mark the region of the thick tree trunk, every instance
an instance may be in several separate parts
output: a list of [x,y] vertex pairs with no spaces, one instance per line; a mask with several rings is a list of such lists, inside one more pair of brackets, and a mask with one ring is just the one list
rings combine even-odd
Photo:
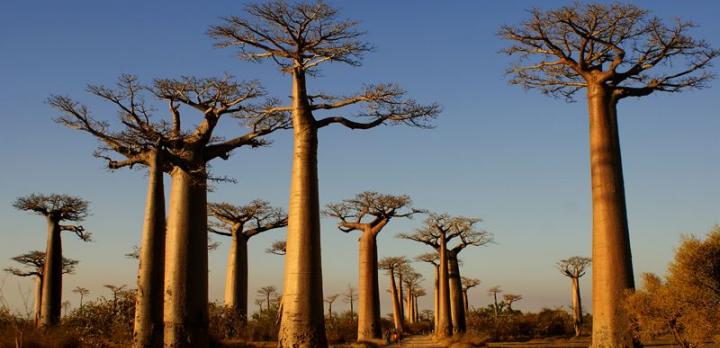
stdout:
[[617,101],[604,86],[590,85],[588,89],[588,97],[590,132],[590,151],[593,211],[593,247],[592,251],[593,305],[593,348],[601,348],[627,347],[633,345],[626,314],[622,305],[623,296],[626,291],[634,288],[634,283],[626,208],[616,109]]
[[167,228],[165,275],[164,332],[165,347],[208,347],[208,264],[207,201],[206,180],[203,172],[193,175],[177,166],[171,173],[172,181]]
[[573,292],[572,297],[573,313],[575,336],[580,336],[582,333],[582,307],[580,294],[579,281],[579,277],[572,277],[572,288]]
[[436,337],[443,338],[451,336],[453,332],[453,328],[451,320],[450,304],[449,281],[447,251],[447,245],[445,235],[441,233],[440,237],[439,258],[439,308],[438,329],[436,333]]
[[404,295],[403,280],[402,273],[398,272],[398,291],[397,295],[398,301],[400,305],[400,320],[404,323],[406,322],[405,313],[404,299]]
[[[233,311],[238,318],[244,323],[247,319],[248,295],[248,239],[242,235],[237,231],[233,231],[231,244],[227,263],[227,267],[224,302],[226,307]],[[268,309],[269,307],[269,299],[268,301]]]
[[468,297],[467,289],[464,289],[462,293],[463,295],[463,305],[465,310],[466,316],[469,312],[469,308]]
[[165,203],[162,164],[158,152],[150,155],[148,186],[146,201],[144,223],[140,250],[139,267],[137,279],[136,308],[135,313],[133,347],[140,348],[160,347],[163,343],[163,312],[166,222],[165,217]]
[[439,265],[434,266],[435,270],[434,295],[433,293],[434,299],[434,332],[436,335],[439,330],[439,274]]
[[48,229],[48,236],[45,263],[43,272],[41,310],[41,326],[53,326],[58,325],[61,313],[62,293],[62,253],[61,228],[58,220],[52,217],[47,217]]
[[411,324],[414,323],[413,310],[413,305],[412,292],[410,288],[408,288],[406,294],[405,304],[406,310],[406,318],[407,322]]
[[416,296],[414,296],[413,309],[414,321],[417,322],[419,321],[419,312],[418,301],[418,297]]
[[42,274],[35,277],[34,300],[34,326],[38,326],[40,322],[41,312],[42,295],[43,279]]
[[298,69],[293,74],[293,115],[294,149],[289,206],[288,233],[284,282],[283,308],[278,341],[278,347],[327,347],[327,342],[324,323],[322,277],[318,181],[317,166],[317,150],[318,142],[316,125],[309,106],[305,83],[304,73]]
[[462,295],[462,287],[459,266],[456,253],[448,252],[448,259],[449,269],[448,271],[450,294],[451,315],[453,327],[453,333],[462,333],[466,332],[465,314]]
[[368,230],[363,232],[359,242],[360,243],[359,256],[359,297],[358,320],[358,333],[357,340],[360,341],[377,338],[381,338],[379,289],[378,278],[378,263],[376,239],[376,235]]
[[398,299],[398,294],[397,287],[395,281],[395,277],[394,272],[391,271],[390,274],[391,293],[393,308],[393,320],[396,331],[403,332],[403,323],[401,317],[401,309],[400,302]]

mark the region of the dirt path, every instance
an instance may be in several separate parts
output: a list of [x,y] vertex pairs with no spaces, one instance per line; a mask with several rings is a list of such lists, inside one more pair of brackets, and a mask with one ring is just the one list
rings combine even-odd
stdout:
[[428,348],[442,348],[443,346],[436,344],[433,340],[431,336],[411,336],[404,339],[398,344],[390,345],[385,347],[407,347]]

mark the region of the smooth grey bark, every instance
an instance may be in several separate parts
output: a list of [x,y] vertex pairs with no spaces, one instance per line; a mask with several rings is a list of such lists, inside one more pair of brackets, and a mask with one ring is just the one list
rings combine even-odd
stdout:
[[47,216],[48,232],[48,236],[46,254],[46,258],[43,272],[41,310],[41,316],[40,326],[53,326],[58,325],[61,313],[62,293],[62,252],[61,229],[58,219],[52,215]]
[[278,340],[278,347],[327,347],[323,310],[322,268],[321,259],[319,195],[317,165],[318,130],[309,103],[306,89],[305,72],[297,67],[293,72],[293,111],[294,151],[288,217],[288,236],[286,250],[283,299],[283,307]]
[[138,273],[133,341],[133,348],[155,348],[163,345],[163,310],[166,225],[164,188],[161,153],[153,150],[148,156],[148,166],[149,174],[142,239],[140,249]]
[[370,229],[364,230],[359,241],[360,245],[359,252],[359,276],[358,333],[358,341],[380,338],[382,334],[380,323],[380,304],[378,274],[378,262],[376,234]]
[[617,98],[602,85],[588,84],[588,96],[593,217],[592,271],[593,295],[593,347],[617,347],[633,345],[626,313],[623,309],[622,302],[626,291],[634,289],[634,283],[626,208],[622,167],[616,110]]
[[[248,239],[236,230],[232,232],[232,239],[227,264],[227,269],[225,287],[225,306],[231,309],[240,318],[242,322],[246,322],[247,318],[248,302]],[[268,301],[268,309],[269,307],[269,299]]]
[[179,167],[174,167],[171,173],[172,181],[167,227],[165,273],[164,332],[164,346],[168,348],[193,347],[208,347],[208,261],[207,248],[208,244],[207,223],[207,188],[203,164],[202,173],[190,173]]
[[461,334],[467,331],[466,328],[465,308],[463,304],[461,276],[460,273],[458,261],[456,253],[449,251],[448,254],[448,271],[451,314],[453,331],[454,334]]

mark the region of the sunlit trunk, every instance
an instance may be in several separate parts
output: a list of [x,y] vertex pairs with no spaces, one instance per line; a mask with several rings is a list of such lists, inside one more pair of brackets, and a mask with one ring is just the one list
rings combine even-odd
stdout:
[[435,270],[434,293],[433,292],[434,302],[434,313],[433,317],[434,323],[434,332],[437,333],[439,329],[439,272],[439,265],[434,266]]
[[453,331],[452,327],[450,307],[449,278],[447,254],[447,245],[444,233],[441,233],[439,240],[440,244],[439,251],[439,308],[438,329],[436,333],[436,337],[443,338],[451,336]]
[[47,217],[48,229],[48,236],[46,254],[43,273],[41,309],[41,326],[53,326],[58,324],[61,312],[62,280],[62,253],[61,228],[58,220],[52,217]]
[[35,276],[34,299],[34,326],[38,326],[40,319],[42,296],[43,279],[42,275]]
[[165,203],[162,165],[159,153],[152,153],[149,159],[149,174],[142,239],[140,248],[139,265],[137,280],[136,305],[134,327],[133,344],[134,348],[143,348],[160,347],[163,343],[163,304],[166,220],[165,222]]
[[418,297],[416,296],[414,296],[413,309],[414,321],[417,322],[419,321],[419,312],[418,301]]
[[193,175],[178,166],[171,173],[172,181],[167,227],[165,276],[164,329],[165,347],[208,347],[208,265],[207,200],[206,181],[203,169]]
[[[226,307],[233,311],[238,318],[243,322],[247,320],[248,296],[248,239],[242,235],[237,231],[233,231],[230,249],[228,257],[225,287],[225,294],[224,303]],[[267,308],[270,307],[268,302]]]
[[326,347],[327,343],[324,324],[319,206],[317,163],[317,150],[318,142],[316,125],[309,106],[305,83],[304,73],[298,69],[293,72],[293,121],[294,143],[288,221],[288,233],[286,249],[283,300],[283,307],[278,342],[278,347]]
[[391,293],[393,308],[393,320],[396,331],[403,332],[403,323],[401,317],[401,309],[400,302],[398,299],[398,294],[397,287],[395,281],[395,277],[394,272],[391,271],[390,274]]
[[462,291],[463,297],[463,303],[466,315],[469,313],[469,309],[468,296],[467,289],[466,289]]
[[580,336],[582,333],[582,306],[580,294],[579,281],[579,277],[572,277],[572,288],[573,292],[572,296],[572,300],[574,319],[574,327],[576,336]]
[[457,255],[449,251],[448,256],[448,269],[451,315],[453,327],[453,333],[462,333],[466,332],[465,312],[463,303],[461,279]]
[[413,310],[412,306],[413,306],[412,292],[410,288],[408,288],[406,292],[406,300],[405,298],[406,303],[405,308],[406,306],[406,319],[408,323],[414,323]]
[[622,301],[625,292],[630,289],[634,289],[634,283],[626,208],[616,109],[617,101],[604,86],[590,85],[588,89],[589,122],[590,126],[590,147],[593,217],[592,277],[593,281],[593,347],[622,347],[633,346],[627,316],[623,309]]
[[375,234],[368,230],[363,232],[359,242],[360,243],[359,254],[359,280],[358,284],[359,288],[358,329],[358,341],[376,338],[381,338],[380,315],[380,307],[378,277],[378,264],[376,238]]

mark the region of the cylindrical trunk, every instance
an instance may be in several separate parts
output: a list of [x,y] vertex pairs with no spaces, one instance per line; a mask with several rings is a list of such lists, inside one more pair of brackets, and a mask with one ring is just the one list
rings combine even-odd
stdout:
[[400,304],[400,320],[404,323],[406,322],[405,313],[404,296],[403,279],[402,272],[398,272],[397,274],[398,280],[398,292],[397,296],[399,304]]
[[434,311],[433,315],[434,325],[434,332],[437,333],[439,329],[439,266],[435,264],[435,273],[434,292],[433,297],[434,295]]
[[463,303],[466,315],[469,313],[468,293],[468,289],[464,289],[462,293],[463,295]]
[[178,166],[172,170],[172,184],[167,225],[165,276],[164,328],[165,347],[208,347],[208,263],[207,200],[206,181],[203,170],[197,170],[203,173],[192,174]]
[[165,203],[162,164],[160,154],[156,152],[150,155],[149,164],[149,174],[142,239],[140,248],[139,265],[137,280],[136,305],[134,327],[133,347],[140,348],[160,347],[163,343],[163,316],[165,245],[166,226],[165,215]]
[[449,275],[448,273],[449,281],[450,295],[451,315],[454,333],[462,333],[466,332],[465,314],[462,296],[462,287],[459,266],[456,253],[448,252]]
[[406,304],[406,319],[408,323],[414,323],[412,312],[412,306],[413,302],[412,297],[412,290],[409,286],[406,292],[406,300],[405,298]]
[[48,217],[48,236],[46,254],[43,272],[41,310],[41,326],[53,326],[58,324],[61,315],[62,291],[62,253],[61,228],[58,220],[52,217]]
[[582,307],[580,294],[579,281],[579,277],[572,277],[572,291],[573,289],[572,297],[572,301],[574,318],[574,327],[576,336],[580,336],[582,333]]
[[414,295],[413,310],[414,321],[417,322],[419,321],[419,312],[418,301],[418,297]]
[[[233,231],[232,239],[227,263],[227,267],[224,302],[226,307],[233,311],[238,318],[240,318],[241,322],[245,322],[247,318],[248,282],[248,242],[247,238],[240,234],[239,231]],[[267,308],[270,308],[268,299]]]
[[439,308],[438,329],[436,333],[436,337],[443,338],[451,336],[453,331],[452,327],[450,307],[449,278],[447,252],[447,245],[444,233],[440,235],[439,258]]
[[389,275],[390,275],[391,294],[393,307],[393,320],[396,331],[403,332],[403,323],[401,319],[401,309],[400,302],[398,299],[398,294],[397,287],[395,281],[395,276],[393,271],[390,271]]
[[628,289],[634,289],[634,283],[626,208],[616,109],[617,101],[605,87],[591,84],[588,88],[588,97],[590,132],[590,147],[593,217],[592,271],[593,285],[593,347],[617,347],[632,346],[632,339],[629,328],[627,317],[622,305],[623,296]]
[[35,277],[34,300],[34,326],[38,326],[40,319],[42,296],[43,278],[41,274]]
[[358,327],[357,340],[361,341],[378,338],[381,338],[379,289],[378,278],[378,263],[376,239],[376,235],[369,230],[363,232],[359,242],[360,246],[359,251],[359,280],[358,285],[359,289]]
[[294,150],[289,204],[288,231],[285,262],[283,309],[278,340],[278,347],[327,347],[327,342],[324,325],[319,205],[317,162],[317,129],[311,112],[305,87],[305,73],[298,69],[293,74],[293,116]]

